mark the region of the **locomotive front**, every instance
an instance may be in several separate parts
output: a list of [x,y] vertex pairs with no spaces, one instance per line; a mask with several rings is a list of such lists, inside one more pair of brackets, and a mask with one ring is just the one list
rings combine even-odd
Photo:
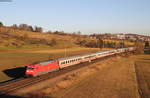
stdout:
[[25,76],[27,77],[31,77],[35,76],[36,72],[35,68],[36,70],[35,65],[28,65],[26,68]]

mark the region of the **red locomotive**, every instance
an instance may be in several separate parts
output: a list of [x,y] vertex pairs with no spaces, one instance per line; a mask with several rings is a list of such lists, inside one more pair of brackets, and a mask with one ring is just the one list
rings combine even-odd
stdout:
[[47,62],[42,62],[34,64],[28,65],[26,71],[26,76],[33,76],[33,77],[43,74],[54,71],[59,70],[59,66],[58,61],[45,61]]

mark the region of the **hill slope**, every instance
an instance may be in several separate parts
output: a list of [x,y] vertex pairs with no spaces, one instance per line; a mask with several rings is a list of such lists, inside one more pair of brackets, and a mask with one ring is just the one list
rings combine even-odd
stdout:
[[[69,34],[62,32],[54,33],[47,33],[35,32],[22,30],[11,28],[13,27],[2,27],[1,25],[0,30],[0,47],[3,48],[38,48],[66,48],[83,47],[89,47],[91,48],[102,47],[100,48],[105,47],[112,48],[120,46],[122,41],[118,40],[104,40],[100,39],[92,38],[88,36],[77,34]],[[126,46],[133,45],[133,43],[128,41],[124,41],[124,43]]]
[[[20,30],[16,30],[11,28],[5,27],[0,27],[0,47],[9,47],[9,48],[11,47],[16,48],[14,47],[18,48],[35,47],[55,47],[59,48],[70,47],[76,47],[79,46],[75,44],[76,39],[79,38],[79,36],[62,35],[54,34],[46,34],[37,32],[33,32]],[[66,43],[67,41],[67,45]],[[81,38],[81,35],[80,37]]]

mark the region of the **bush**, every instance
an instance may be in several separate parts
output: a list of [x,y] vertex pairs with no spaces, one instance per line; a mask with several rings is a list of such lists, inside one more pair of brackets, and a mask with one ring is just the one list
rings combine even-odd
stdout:
[[3,26],[3,24],[4,23],[0,22],[0,26]]
[[136,44],[134,45],[136,48],[135,54],[136,52],[136,54],[140,54],[144,53],[144,46],[143,42],[138,41],[134,43]]

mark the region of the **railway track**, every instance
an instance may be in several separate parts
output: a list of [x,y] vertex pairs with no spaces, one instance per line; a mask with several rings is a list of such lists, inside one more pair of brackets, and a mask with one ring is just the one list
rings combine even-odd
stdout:
[[20,89],[23,88],[27,87],[36,83],[50,79],[51,79],[53,78],[61,75],[72,71],[78,69],[82,67],[88,66],[101,60],[115,56],[117,55],[111,55],[113,56],[109,56],[97,59],[90,62],[87,62],[79,64],[75,66],[72,66],[62,69],[61,70],[46,74],[42,75],[38,77],[27,78],[23,78],[15,79],[15,80],[0,84],[0,96],[2,96],[15,92],[15,91]]

